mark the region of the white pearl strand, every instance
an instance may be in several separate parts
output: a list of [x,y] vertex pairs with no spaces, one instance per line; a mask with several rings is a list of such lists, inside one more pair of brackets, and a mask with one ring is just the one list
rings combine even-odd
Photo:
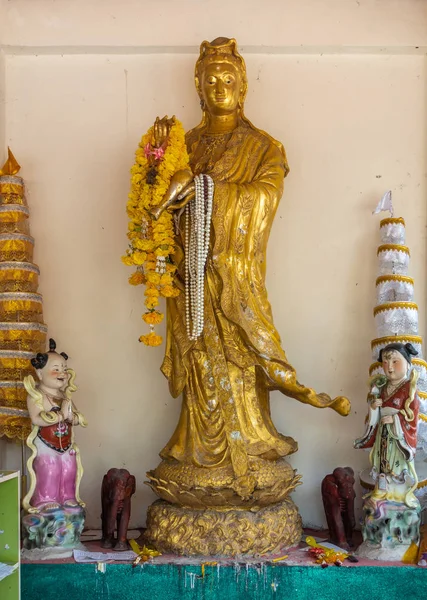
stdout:
[[162,274],[166,273],[166,258],[163,256],[158,256],[156,262],[156,273]]
[[204,323],[204,289],[205,267],[208,253],[214,190],[214,183],[211,177],[207,175],[197,175],[194,180],[195,186],[195,198],[186,205],[185,210],[185,288],[186,310],[186,326],[188,338],[195,341],[202,334]]

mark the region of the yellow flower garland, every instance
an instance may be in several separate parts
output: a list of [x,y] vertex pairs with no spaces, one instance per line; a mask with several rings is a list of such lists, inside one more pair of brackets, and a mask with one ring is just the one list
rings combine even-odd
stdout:
[[[128,230],[129,248],[122,260],[125,265],[138,267],[130,277],[128,282],[132,285],[146,284],[145,305],[148,311],[141,317],[151,327],[149,335],[142,335],[139,340],[149,346],[159,346],[162,342],[162,337],[154,333],[154,326],[163,320],[164,314],[155,308],[159,305],[159,297],[176,297],[180,292],[173,281],[176,268],[171,258],[175,251],[175,238],[172,214],[166,209],[157,221],[152,219],[149,210],[161,203],[168,189],[171,178],[177,171],[189,168],[189,159],[186,147],[184,130],[181,123],[175,120],[170,130],[165,149],[158,149],[153,146],[154,125],[143,137],[135,154],[137,160],[131,169],[131,189],[127,206],[127,212],[129,219]],[[164,257],[165,273],[158,268],[160,257]]]

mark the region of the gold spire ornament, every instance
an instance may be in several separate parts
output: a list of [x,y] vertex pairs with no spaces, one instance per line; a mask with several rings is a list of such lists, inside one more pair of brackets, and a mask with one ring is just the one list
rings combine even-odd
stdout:
[[26,439],[31,430],[31,423],[27,413],[26,398],[27,394],[23,382],[25,376],[35,374],[30,362],[35,353],[45,351],[47,328],[43,321],[42,304],[42,296],[37,292],[38,286],[39,269],[33,262],[34,240],[31,236],[28,222],[29,212],[24,192],[24,180],[18,175],[20,167],[9,147],[7,160],[0,171],[0,436],[22,441]]
[[0,171],[0,176],[7,176],[7,175],[11,176],[16,175],[19,171],[21,167],[14,156],[10,148],[8,148],[8,158],[6,162]]

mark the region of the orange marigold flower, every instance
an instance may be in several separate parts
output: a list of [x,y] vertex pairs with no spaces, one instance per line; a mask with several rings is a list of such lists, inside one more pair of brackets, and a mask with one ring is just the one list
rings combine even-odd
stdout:
[[159,304],[159,300],[158,297],[150,296],[152,297],[147,297],[144,303],[147,309],[154,309]]
[[146,297],[147,296],[158,296],[159,294],[159,292],[157,288],[155,287],[150,287],[152,286],[148,287],[147,288],[144,293]]
[[159,311],[152,311],[145,313],[142,317],[142,318],[147,324],[152,325],[158,324],[162,322],[164,316],[163,314],[158,312]]
[[152,347],[161,345],[162,341],[162,337],[158,335],[151,331],[148,335],[144,335],[140,336],[139,341],[143,343],[148,346],[152,346]]
[[136,272],[130,276],[128,280],[130,284],[135,286],[140,284],[145,283],[145,277],[143,273],[138,271]]
[[173,281],[173,278],[171,274],[169,273],[165,273],[167,274],[162,274],[160,280],[160,284],[163,286],[168,285],[172,285]]
[[179,290],[175,288],[170,285],[165,285],[167,286],[162,287],[161,292],[162,296],[167,297],[175,297],[179,295]]
[[156,285],[160,283],[161,277],[162,276],[158,273],[154,272],[150,271],[152,272],[147,272],[147,281],[151,283]]
[[132,257],[133,256],[127,255],[121,257],[122,262],[127,266],[133,266],[134,264]]
[[146,254],[145,252],[137,251],[133,253],[133,256],[134,264],[139,265],[143,265],[146,259]]

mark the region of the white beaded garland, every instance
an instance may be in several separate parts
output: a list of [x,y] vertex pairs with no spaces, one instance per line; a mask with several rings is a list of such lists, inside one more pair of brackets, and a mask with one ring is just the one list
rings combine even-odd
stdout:
[[158,256],[156,262],[156,273],[158,273],[162,274],[166,273],[166,258],[163,256]]
[[204,290],[205,268],[209,246],[214,189],[214,183],[211,177],[207,175],[197,175],[194,180],[195,186],[195,198],[186,205],[185,210],[185,288],[186,310],[186,326],[188,338],[195,341],[202,334],[204,323]]

